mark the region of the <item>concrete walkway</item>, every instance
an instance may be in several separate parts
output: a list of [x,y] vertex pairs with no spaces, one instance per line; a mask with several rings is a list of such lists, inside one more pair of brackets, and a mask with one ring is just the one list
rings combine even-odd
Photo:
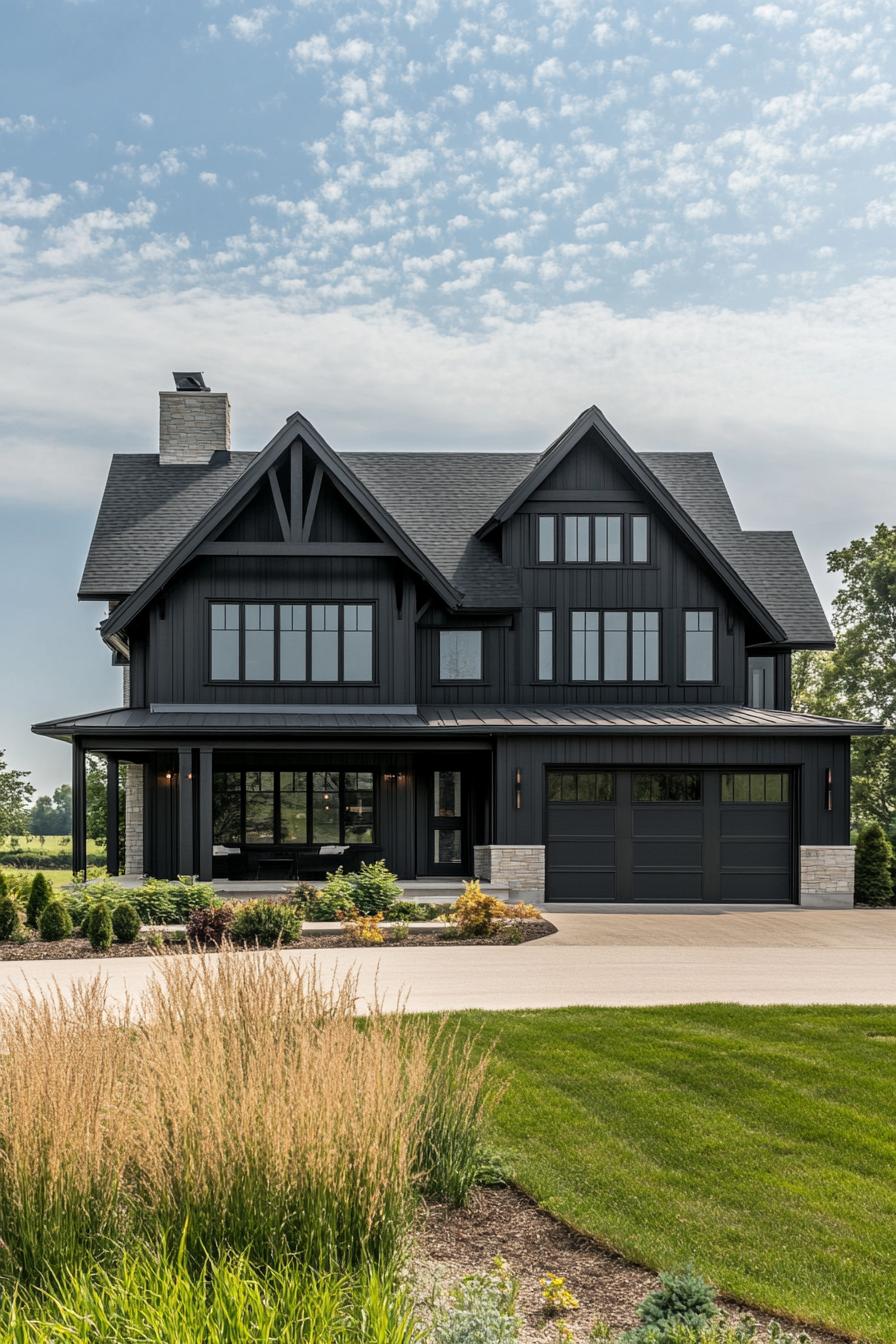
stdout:
[[[768,911],[716,911],[710,908],[692,912],[601,912],[552,915],[558,934],[524,945],[302,951],[258,954],[316,961],[326,976],[357,968],[362,996],[377,994],[390,1005],[403,997],[411,1010],[539,1008],[586,1004],[612,1006],[721,1001],[749,1004],[872,1003],[896,1005],[896,911],[815,911],[794,909]],[[100,973],[106,975],[112,997],[138,996],[157,965],[157,958],[100,959],[0,963],[0,988],[61,986]]]

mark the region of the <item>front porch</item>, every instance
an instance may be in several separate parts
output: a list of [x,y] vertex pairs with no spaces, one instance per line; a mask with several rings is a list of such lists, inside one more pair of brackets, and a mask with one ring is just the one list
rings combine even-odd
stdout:
[[[198,741],[154,750],[115,750],[73,741],[73,860],[76,871],[86,871],[86,754],[100,752],[108,759],[107,846],[109,874],[137,882],[145,875],[166,878],[194,874],[230,895],[278,892],[301,879],[318,883],[337,867],[355,871],[362,863],[384,859],[414,899],[417,890],[432,892],[418,899],[446,899],[474,869],[474,849],[491,841],[492,751],[486,742],[464,750],[431,745],[404,751],[344,745],[300,749],[295,743],[267,742],[247,747]],[[118,799],[119,766],[126,765],[127,845],[122,847]]]

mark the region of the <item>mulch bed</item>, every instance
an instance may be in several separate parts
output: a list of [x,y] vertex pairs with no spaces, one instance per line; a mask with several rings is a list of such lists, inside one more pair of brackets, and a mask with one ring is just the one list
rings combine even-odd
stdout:
[[[595,1241],[570,1229],[513,1187],[474,1190],[467,1208],[459,1210],[437,1205],[429,1206],[419,1228],[415,1264],[422,1286],[423,1301],[436,1285],[447,1285],[470,1273],[488,1271],[495,1256],[501,1256],[520,1285],[519,1310],[524,1319],[523,1344],[552,1344],[557,1335],[543,1308],[538,1280],[548,1273],[560,1275],[580,1303],[580,1309],[562,1314],[577,1344],[585,1344],[593,1325],[601,1320],[615,1332],[637,1324],[637,1306],[658,1284],[658,1275],[598,1245]],[[773,1318],[795,1332],[802,1328],[818,1344],[841,1344],[841,1337],[819,1329],[791,1325],[786,1319],[729,1303],[724,1307],[731,1316],[750,1314],[763,1330]]]
[[[53,942],[43,941],[29,931],[29,938],[23,942],[0,942],[0,961],[65,960],[88,958],[120,958],[183,954],[194,950],[182,939],[165,940],[160,946],[141,936],[132,944],[113,943],[106,952],[95,951],[86,939],[75,937]],[[374,944],[375,949],[384,951],[392,948],[430,946],[514,946],[556,933],[556,928],[546,920],[538,919],[518,925],[519,936],[498,936],[488,939],[459,938],[441,931],[411,932],[401,940],[390,940],[388,930],[384,931],[386,940],[383,944]],[[283,946],[291,950],[319,950],[325,948],[342,948],[355,950],[366,945],[349,939],[341,931],[306,935]],[[211,943],[205,950],[211,952],[219,950]]]

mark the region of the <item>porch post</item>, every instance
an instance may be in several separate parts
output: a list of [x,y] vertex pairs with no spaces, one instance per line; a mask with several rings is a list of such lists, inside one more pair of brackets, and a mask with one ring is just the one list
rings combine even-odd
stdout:
[[120,871],[120,831],[119,808],[119,757],[107,753],[106,812],[106,834],[107,870],[110,876],[118,876]]
[[86,755],[83,747],[78,739],[73,738],[72,743],[72,867],[73,873],[82,875],[86,881],[87,859],[86,768]]
[[189,747],[178,750],[178,875],[191,875],[195,874],[193,835],[193,810],[192,749]]
[[213,748],[200,748],[199,755],[199,824],[198,837],[199,859],[198,863],[199,877],[201,881],[212,881],[213,872]]

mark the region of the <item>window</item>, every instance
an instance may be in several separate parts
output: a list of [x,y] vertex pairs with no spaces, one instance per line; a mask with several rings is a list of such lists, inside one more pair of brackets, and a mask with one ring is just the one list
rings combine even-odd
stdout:
[[439,634],[439,676],[442,681],[478,681],[482,679],[482,630],[459,630],[455,631],[441,630]]
[[215,772],[213,779],[213,843],[225,845],[258,844],[363,844],[374,841],[374,777],[371,771],[317,771],[293,770],[261,771],[241,771]]
[[622,558],[622,520],[620,516],[612,515],[597,515],[594,519],[594,562],[599,563],[620,563]]
[[590,530],[590,517],[583,515],[571,515],[564,518],[564,557],[567,562],[586,563],[590,560],[589,536]]
[[636,773],[633,778],[632,796],[634,803],[684,803],[701,801],[701,778],[698,774],[678,771],[666,771],[662,772]]
[[598,681],[599,615],[597,611],[571,611],[571,676],[574,681]]
[[612,803],[615,799],[615,780],[612,772],[580,770],[576,771],[548,771],[548,803]]
[[747,704],[752,708],[775,709],[775,660],[771,655],[760,657],[747,657]]
[[538,610],[536,614],[537,628],[537,659],[536,676],[538,681],[551,681],[554,676],[554,612],[550,610]]
[[649,563],[649,518],[645,516],[631,516],[631,538],[630,557],[632,563]]
[[537,519],[537,554],[539,563],[554,563],[556,559],[556,517],[552,515],[539,515]]
[[603,613],[603,659],[602,676],[604,681],[623,681],[628,679],[628,612],[608,611]]
[[685,643],[684,678],[686,682],[712,681],[714,677],[714,612],[707,610],[690,610],[685,612]]
[[245,662],[244,679],[254,681],[270,681],[274,679],[274,605],[246,604],[244,608],[245,650]]
[[212,603],[210,612],[211,630],[211,675],[213,680],[238,680],[240,673],[240,608],[238,604],[228,604]]
[[631,614],[632,630],[632,668],[631,675],[633,681],[659,681],[659,611],[635,611]]
[[234,604],[210,603],[210,672],[212,681],[279,682],[325,682],[368,683],[374,680],[374,607],[372,603],[280,604],[238,603]]
[[753,772],[731,774],[723,774],[721,778],[721,803],[786,804],[789,800],[789,776],[783,772],[763,773]]

